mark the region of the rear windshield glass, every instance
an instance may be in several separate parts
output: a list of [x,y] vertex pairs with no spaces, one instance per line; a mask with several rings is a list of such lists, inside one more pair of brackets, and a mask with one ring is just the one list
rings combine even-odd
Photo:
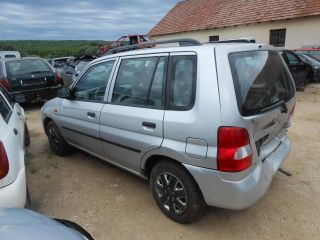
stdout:
[[229,60],[233,78],[239,111],[244,116],[249,116],[263,112],[265,108],[270,107],[281,101],[287,101],[294,96],[294,86],[290,74],[284,65],[278,52],[274,51],[248,51],[246,52],[238,52],[229,54]]
[[45,61],[40,59],[22,59],[24,60],[19,60],[6,62],[6,70],[8,77],[13,77],[19,75],[37,74],[38,73],[51,72],[52,70],[51,69]]

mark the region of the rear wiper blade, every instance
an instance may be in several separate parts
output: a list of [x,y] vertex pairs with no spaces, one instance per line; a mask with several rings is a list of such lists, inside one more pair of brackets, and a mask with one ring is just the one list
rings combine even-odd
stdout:
[[282,107],[281,110],[282,113],[287,113],[288,111],[288,109],[285,101],[283,100],[280,101],[272,105],[261,109],[260,111],[261,113],[266,112],[279,107],[281,106]]

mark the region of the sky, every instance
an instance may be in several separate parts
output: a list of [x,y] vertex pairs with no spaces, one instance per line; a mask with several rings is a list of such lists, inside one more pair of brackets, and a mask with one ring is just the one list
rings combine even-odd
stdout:
[[81,0],[79,1],[65,0],[0,0],[0,40],[102,40],[114,40],[123,35],[139,33],[143,34],[147,34],[156,23],[160,21],[163,16],[180,0]]

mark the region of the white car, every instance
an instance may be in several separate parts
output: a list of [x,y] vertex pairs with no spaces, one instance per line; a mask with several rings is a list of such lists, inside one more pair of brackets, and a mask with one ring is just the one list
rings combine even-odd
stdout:
[[21,58],[21,56],[19,52],[15,51],[0,51],[0,59],[13,58]]
[[25,120],[24,111],[18,104],[14,102],[4,88],[0,84],[0,160],[0,208],[7,207],[24,207],[26,203],[27,195],[25,165],[25,146],[30,143],[30,138]]

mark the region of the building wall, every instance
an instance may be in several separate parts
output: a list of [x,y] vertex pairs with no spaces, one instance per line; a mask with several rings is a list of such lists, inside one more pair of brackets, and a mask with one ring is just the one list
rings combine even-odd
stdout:
[[320,45],[320,16],[316,17],[312,17],[302,18],[290,20],[286,20],[263,23],[258,23],[245,25],[241,25],[233,27],[229,27],[206,30],[197,31],[174,34],[167,35],[153,36],[154,39],[159,40],[165,40],[177,38],[193,38],[198,40],[201,42],[209,42],[209,36],[219,35],[220,40],[224,40],[229,39],[251,37],[255,38],[257,42],[267,44],[269,44],[270,30],[277,29],[286,28],[286,37],[285,48],[291,49],[298,48],[308,45]]

